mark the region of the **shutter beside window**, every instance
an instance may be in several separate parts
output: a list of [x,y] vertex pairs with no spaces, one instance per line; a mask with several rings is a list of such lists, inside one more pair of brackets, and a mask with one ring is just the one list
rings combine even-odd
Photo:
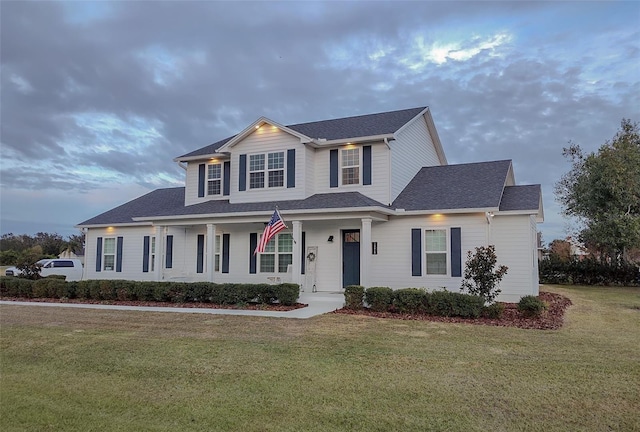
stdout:
[[204,197],[205,195],[205,187],[206,177],[205,179],[206,171],[206,165],[204,164],[199,164],[198,185],[198,197]]
[[372,146],[363,146],[363,185],[372,185]]
[[451,277],[462,277],[462,261],[461,238],[461,227],[450,228],[451,246]]
[[295,188],[295,149],[288,149],[287,152],[287,188]]
[[338,187],[338,149],[330,150],[330,187]]
[[166,258],[165,267],[168,269],[172,268],[172,263],[173,241],[173,235],[167,235],[166,240]]
[[148,236],[144,236],[143,241],[143,272],[148,272],[149,270],[149,261],[150,241],[150,237]]
[[306,249],[306,233],[302,231],[301,246],[301,253],[302,257],[301,262],[301,274],[305,274],[306,262],[306,257],[305,253]]
[[231,167],[230,161],[225,161],[223,165],[223,195],[225,196],[229,196],[230,194],[230,180],[231,170],[230,165]]
[[223,234],[222,255],[222,267],[221,269],[222,273],[229,273],[229,263],[230,241],[230,234]]
[[197,270],[196,268],[197,273],[203,273],[204,263],[204,235],[200,234],[201,235],[197,235]]
[[116,272],[122,272],[123,252],[123,237],[117,237],[116,254]]
[[247,161],[246,154],[241,154],[239,157],[239,191],[245,191],[246,189],[246,168]]
[[412,271],[412,276],[422,276],[421,266],[422,260],[422,229],[418,228],[411,230],[411,245],[412,255],[411,259]]
[[257,256],[254,252],[257,246],[258,241],[258,237],[257,233],[250,233],[249,252],[249,274],[256,274],[257,266]]
[[101,237],[97,237],[96,259],[96,272],[101,272],[102,263],[102,246],[103,238]]

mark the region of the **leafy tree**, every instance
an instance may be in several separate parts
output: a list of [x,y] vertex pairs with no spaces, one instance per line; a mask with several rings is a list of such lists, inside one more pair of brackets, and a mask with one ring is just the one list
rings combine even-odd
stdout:
[[32,248],[22,252],[22,253],[18,260],[16,267],[22,272],[18,277],[29,279],[39,279],[40,277],[41,265],[37,261],[43,258],[43,254],[42,247],[38,245]]
[[562,205],[564,215],[577,218],[580,227],[579,240],[590,250],[597,251],[602,260],[616,262],[627,258],[627,251],[640,246],[640,132],[637,124],[623,118],[619,129],[612,141],[608,141],[596,152],[585,155],[579,145],[571,143],[569,147],[563,149],[563,155],[571,161],[572,167],[555,185],[556,200]]
[[562,262],[568,262],[571,258],[571,244],[567,240],[555,239],[549,245],[549,254],[554,258]]
[[497,270],[494,270],[497,262],[497,258],[494,245],[484,246],[475,248],[475,253],[467,251],[467,260],[465,264],[464,278],[460,290],[464,292],[465,288],[470,294],[482,297],[486,303],[492,303],[501,291],[497,286],[508,271],[508,267],[503,265],[499,266]]

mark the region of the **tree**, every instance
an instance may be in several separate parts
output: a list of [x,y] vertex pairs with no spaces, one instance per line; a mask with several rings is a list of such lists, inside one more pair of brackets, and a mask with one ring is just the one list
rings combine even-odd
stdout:
[[497,286],[507,273],[508,267],[503,265],[499,266],[497,270],[494,270],[497,262],[497,258],[494,245],[490,245],[486,247],[477,247],[474,254],[470,251],[467,252],[467,260],[465,264],[464,278],[460,290],[464,292],[465,288],[470,294],[482,297],[486,303],[491,303],[498,295],[501,291]]
[[571,246],[570,241],[558,239],[554,239],[549,245],[549,255],[554,258],[562,262],[568,262],[571,258]]
[[596,151],[585,155],[579,145],[571,143],[569,147],[563,149],[563,155],[571,160],[572,166],[569,172],[563,175],[555,186],[556,199],[562,205],[564,215],[577,218],[579,226],[579,240],[590,250],[597,251],[603,261],[617,262],[628,259],[626,252],[632,248],[640,246],[640,132],[637,124],[623,118],[619,129],[612,141],[608,141]]

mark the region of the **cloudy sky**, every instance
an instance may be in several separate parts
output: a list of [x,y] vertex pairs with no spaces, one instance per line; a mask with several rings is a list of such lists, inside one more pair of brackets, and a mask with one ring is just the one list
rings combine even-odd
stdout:
[[449,163],[513,159],[518,184],[542,183],[546,220],[540,227],[546,241],[566,235],[567,224],[554,200],[553,185],[570,166],[560,155],[570,139],[590,152],[614,136],[623,117],[640,122],[640,2],[258,2],[67,2],[1,1],[0,6],[1,99],[0,232],[9,233],[57,232],[64,236],[77,233],[74,225],[156,188],[183,185],[184,173],[171,159],[238,132],[262,115],[289,124],[430,105]]

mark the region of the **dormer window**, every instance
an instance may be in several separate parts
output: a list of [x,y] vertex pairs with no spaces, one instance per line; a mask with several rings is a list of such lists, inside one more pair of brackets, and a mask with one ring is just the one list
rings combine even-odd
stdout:
[[359,148],[353,148],[349,149],[345,149],[341,150],[341,159],[342,181],[342,185],[351,185],[360,183],[360,161]]
[[256,189],[265,188],[265,177],[267,180],[266,187],[284,187],[284,177],[285,159],[284,152],[273,152],[271,153],[249,155],[249,189]]
[[221,193],[222,166],[219,162],[215,164],[208,164],[207,189],[207,195],[220,195]]

